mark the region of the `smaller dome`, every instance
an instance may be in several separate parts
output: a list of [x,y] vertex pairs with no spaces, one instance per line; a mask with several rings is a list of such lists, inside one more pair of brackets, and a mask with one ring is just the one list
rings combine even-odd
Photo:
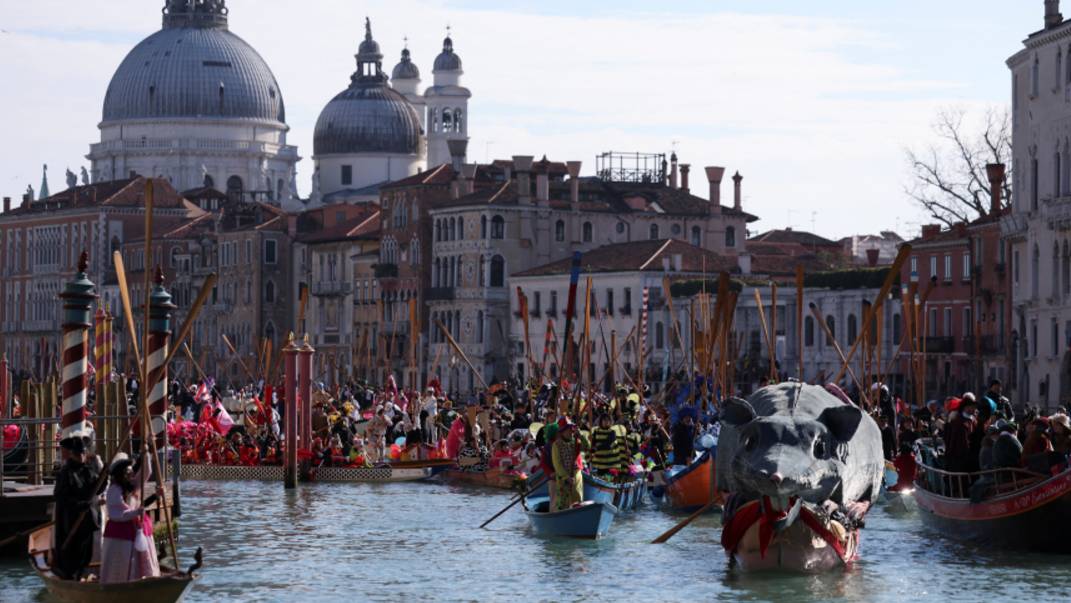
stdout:
[[372,38],[370,22],[370,18],[366,17],[366,30],[364,39],[359,45],[357,57],[367,60],[381,59],[382,55],[378,43]]
[[392,80],[407,79],[419,79],[420,75],[418,67],[411,61],[410,52],[407,48],[402,51],[400,62],[392,69]]
[[443,44],[443,51],[435,58],[433,66],[433,71],[460,71],[462,68],[462,63],[460,57],[454,51],[451,37],[445,37]]

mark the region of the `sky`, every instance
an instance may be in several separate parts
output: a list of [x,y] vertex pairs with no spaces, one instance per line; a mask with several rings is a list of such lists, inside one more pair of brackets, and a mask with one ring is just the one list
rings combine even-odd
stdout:
[[[980,117],[988,108],[1008,105],[1010,81],[1004,62],[1043,21],[1043,0],[676,0],[669,2],[618,0],[363,0],[230,0],[230,28],[264,56],[281,86],[290,130],[288,142],[299,147],[298,186],[303,195],[311,189],[313,128],[321,108],[348,84],[365,16],[369,16],[388,71],[396,63],[405,37],[426,86],[448,24],[465,72],[461,83],[471,90],[469,160],[479,162],[519,155],[584,161],[583,174],[593,173],[595,155],[606,151],[677,152],[681,162],[692,164],[692,190],[707,195],[702,166],[718,165],[742,174],[744,209],[760,217],[751,233],[791,226],[833,238],[890,229],[914,237],[926,217],[903,192],[910,179],[904,149],[925,149],[933,140],[931,126],[940,109],[955,107]],[[86,166],[89,144],[97,140],[103,98],[112,74],[131,47],[160,27],[161,0],[0,0],[0,124],[0,195],[19,199],[29,183],[39,190],[42,164],[48,164],[51,192],[65,189],[64,170]],[[721,194],[732,199],[728,173]]]

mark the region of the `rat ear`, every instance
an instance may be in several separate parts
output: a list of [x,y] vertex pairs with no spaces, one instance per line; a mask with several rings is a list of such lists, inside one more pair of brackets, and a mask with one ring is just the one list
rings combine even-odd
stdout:
[[723,407],[721,411],[721,420],[726,423],[735,427],[739,427],[748,423],[756,418],[757,414],[748,401],[735,397],[730,397],[723,403]]
[[838,441],[848,441],[854,436],[864,416],[862,410],[853,405],[842,405],[825,409],[817,420],[827,427]]

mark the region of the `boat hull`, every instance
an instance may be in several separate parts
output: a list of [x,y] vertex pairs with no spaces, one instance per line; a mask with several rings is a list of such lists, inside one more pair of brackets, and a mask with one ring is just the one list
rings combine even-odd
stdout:
[[[645,476],[639,477],[632,481],[618,484],[608,482],[584,472],[584,487],[583,500],[588,501],[613,504],[619,512],[629,512],[638,509],[642,504],[647,491],[647,481]],[[527,495],[536,498],[549,496],[547,483],[544,483]],[[541,481],[543,473],[540,473],[532,477],[532,481]]]
[[470,472],[454,468],[443,471],[439,474],[446,483],[471,485],[504,490],[513,490],[517,481],[521,476],[517,474],[510,474],[495,470],[491,470],[480,472]]
[[1071,520],[1071,471],[1067,471],[1027,488],[976,503],[966,499],[945,497],[922,488],[916,488],[914,494],[920,514],[925,524],[953,538],[1010,548],[1043,552],[1071,553],[1071,542],[1058,526],[1066,526]]
[[[746,572],[777,571],[797,573],[822,573],[845,567],[846,563],[832,547],[801,522],[797,522],[780,534],[776,535],[764,553],[759,548],[759,528],[758,523],[749,528],[736,551],[730,554],[739,569]],[[858,546],[858,532],[853,532],[847,536],[847,557],[850,561],[856,557]]]
[[52,536],[52,527],[46,527],[35,532],[30,536],[29,551],[31,564],[44,583],[51,596],[57,600],[72,603],[141,603],[149,601],[156,603],[168,603],[181,601],[196,578],[183,574],[174,574],[124,583],[102,584],[98,582],[82,582],[60,579],[51,572],[48,559],[48,550]]
[[597,539],[603,537],[608,532],[617,513],[617,509],[610,503],[587,502],[575,507],[561,511],[548,512],[549,500],[544,498],[528,499],[532,509],[525,512],[536,535],[547,537],[561,537],[587,539]]
[[665,480],[665,496],[672,508],[679,511],[688,512],[693,512],[713,501],[719,507],[722,503],[722,497],[715,489],[714,459],[709,450],[685,468],[672,474],[667,474]]
[[[385,483],[425,480],[433,474],[433,467],[409,466],[383,466],[381,467],[322,467],[316,470],[314,480],[322,482]],[[269,481],[283,481],[283,467],[277,465],[253,466],[195,465],[181,465],[180,474],[182,480]]]

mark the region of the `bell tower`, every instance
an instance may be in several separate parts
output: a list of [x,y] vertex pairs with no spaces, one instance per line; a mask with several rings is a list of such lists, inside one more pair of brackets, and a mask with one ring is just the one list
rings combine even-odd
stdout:
[[461,86],[460,79],[463,73],[461,58],[454,52],[453,41],[449,35],[444,39],[442,52],[436,57],[433,66],[433,85],[425,91],[427,110],[426,126],[428,145],[428,168],[445,163],[451,163],[451,158],[448,142],[452,140],[461,141],[469,141],[467,130],[469,119],[467,105],[472,93],[466,88]]

